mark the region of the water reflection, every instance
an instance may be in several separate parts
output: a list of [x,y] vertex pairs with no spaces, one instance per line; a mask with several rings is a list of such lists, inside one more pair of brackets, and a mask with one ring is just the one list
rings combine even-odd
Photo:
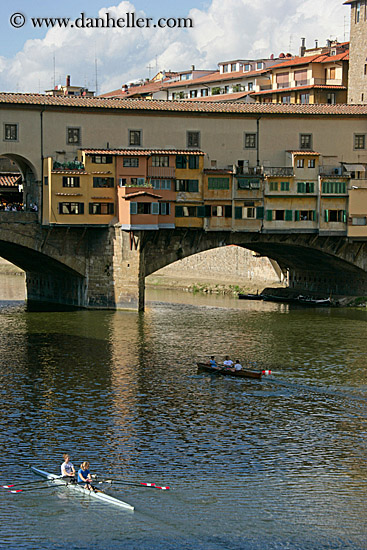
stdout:
[[[32,478],[26,466],[31,463],[56,472],[63,452],[69,450],[76,465],[87,458],[96,472],[173,485],[171,493],[130,487],[117,488],[110,493],[137,506],[132,517],[119,513],[103,504],[72,498],[61,491],[30,493],[21,497],[0,493],[3,541],[10,548],[89,548],[92,539],[94,548],[157,548],[240,549],[305,548],[365,548],[366,533],[365,443],[367,371],[365,331],[367,312],[348,310],[292,310],[279,304],[226,301],[227,307],[217,298],[177,294],[166,304],[156,291],[145,314],[118,312],[95,312],[31,313],[11,302],[0,304],[0,381],[1,385],[0,446],[0,479],[6,481]],[[277,374],[262,381],[219,378],[196,374],[195,360],[213,353],[220,357],[228,353],[273,369]],[[88,511],[88,537],[79,529]]]

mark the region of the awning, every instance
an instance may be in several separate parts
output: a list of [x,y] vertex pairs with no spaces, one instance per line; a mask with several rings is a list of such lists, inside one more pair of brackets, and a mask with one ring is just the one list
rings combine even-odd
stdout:
[[358,172],[365,171],[366,169],[365,165],[359,164],[349,164],[343,163],[343,167],[348,171],[353,171]]

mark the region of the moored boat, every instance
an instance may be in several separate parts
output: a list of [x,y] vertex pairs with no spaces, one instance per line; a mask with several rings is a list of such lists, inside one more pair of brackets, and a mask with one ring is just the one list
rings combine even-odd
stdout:
[[263,300],[263,296],[260,294],[240,294],[242,293],[238,294],[238,299],[251,300]]
[[325,306],[330,306],[332,305],[332,301],[330,297],[329,298],[321,299],[317,299],[306,296],[299,295],[297,298],[298,303],[309,306],[318,306],[316,307]]
[[239,371],[232,371],[224,367],[222,368],[214,368],[206,363],[198,362],[197,365],[198,369],[198,373],[203,372],[208,372],[215,375],[220,375],[236,377],[241,378],[248,378],[261,379],[262,375],[266,373],[270,375],[270,371],[257,371],[253,370],[243,369]]
[[68,489],[82,493],[86,496],[95,498],[104,502],[116,505],[125,509],[133,511],[134,507],[127,503],[102,492],[95,492],[92,490],[85,489],[84,486],[72,483],[67,483],[57,475],[39,469],[32,466],[31,469],[34,473],[49,480],[52,483],[59,486],[64,485]]

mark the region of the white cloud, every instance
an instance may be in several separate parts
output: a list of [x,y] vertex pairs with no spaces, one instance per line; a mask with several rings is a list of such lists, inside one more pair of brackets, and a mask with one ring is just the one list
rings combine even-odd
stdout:
[[[344,40],[344,17],[349,18],[349,9],[340,2],[336,4],[327,0],[264,0],[256,3],[252,0],[212,0],[205,10],[193,9],[188,14],[194,21],[193,29],[91,29],[69,28],[49,30],[44,39],[29,39],[21,50],[12,58],[0,57],[0,88],[4,91],[39,92],[52,86],[54,78],[53,57],[56,61],[56,83],[63,83],[66,74],[71,74],[73,84],[87,85],[93,90],[95,86],[95,58],[97,56],[99,92],[120,88],[123,83],[148,76],[150,64],[152,74],[158,69],[184,70],[193,64],[199,68],[216,68],[218,61],[240,58],[253,58],[291,51],[297,55],[301,37],[305,37],[310,48],[317,38],[322,45],[330,37]],[[118,5],[99,9],[99,18],[106,12],[116,18],[135,11],[133,4],[124,0]]]

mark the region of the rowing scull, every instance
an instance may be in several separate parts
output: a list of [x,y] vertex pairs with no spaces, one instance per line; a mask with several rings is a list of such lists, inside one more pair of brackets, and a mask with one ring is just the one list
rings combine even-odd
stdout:
[[86,495],[108,503],[116,505],[132,511],[135,510],[133,506],[118,499],[100,492],[95,492],[92,490],[85,489],[84,487],[76,484],[67,483],[57,475],[41,470],[32,466],[31,470],[36,474],[47,479],[56,485],[63,485],[67,488],[80,492]]

